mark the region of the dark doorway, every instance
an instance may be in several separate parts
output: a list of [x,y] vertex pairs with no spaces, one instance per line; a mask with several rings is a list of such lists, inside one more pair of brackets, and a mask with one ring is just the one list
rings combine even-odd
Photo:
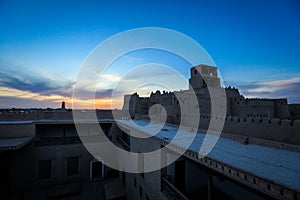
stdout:
[[98,180],[102,179],[102,163],[100,162],[94,161],[96,162],[92,162],[92,168],[91,166],[92,174],[92,180]]
[[5,199],[7,198],[8,200],[9,184],[9,165],[4,162],[2,163],[0,163],[0,178],[1,176],[0,181],[0,199]]
[[[125,188],[126,186],[126,173],[124,172],[122,172],[122,183]],[[136,178],[135,180],[135,187],[136,185]]]
[[39,163],[39,179],[47,179],[51,178],[51,177],[52,161],[50,160],[40,160]]
[[175,184],[176,188],[180,190],[181,192],[185,193],[185,160],[180,160],[182,161],[176,161],[175,164]]

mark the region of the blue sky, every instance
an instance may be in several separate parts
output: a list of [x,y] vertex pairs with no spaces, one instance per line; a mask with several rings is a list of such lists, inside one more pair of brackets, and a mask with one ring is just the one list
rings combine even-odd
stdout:
[[[300,37],[300,4],[298,0],[248,1],[149,1],[26,1],[0,0],[0,107],[58,107],[63,99],[69,103],[72,95],[72,88],[81,65],[91,51],[102,41],[120,32],[139,27],[162,27],[172,29],[183,33],[195,40],[204,47],[219,68],[225,85],[231,85],[240,88],[242,94],[249,97],[287,98],[290,103],[300,103]],[[147,50],[133,53],[124,58],[120,58],[118,68],[111,70],[109,78],[113,81],[118,81],[118,72],[127,70],[127,65],[136,65],[154,61],[172,66],[188,79],[190,67],[186,61],[164,52]],[[101,99],[99,107],[106,107],[109,102],[109,92],[112,86],[107,84],[97,97]]]

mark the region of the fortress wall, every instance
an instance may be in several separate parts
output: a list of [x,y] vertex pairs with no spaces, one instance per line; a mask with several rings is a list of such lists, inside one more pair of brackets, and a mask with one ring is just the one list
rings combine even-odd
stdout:
[[[98,120],[99,119],[112,119],[113,117],[112,111],[110,110],[97,110],[96,112]],[[117,116],[117,112],[115,112],[116,117]]]
[[295,120],[296,119],[300,119],[300,104],[289,104],[288,107],[290,113],[291,119]]
[[241,97],[237,98],[234,98],[230,99],[230,106],[232,111],[231,114],[232,116],[251,117],[273,118],[275,117],[274,101],[269,99],[244,99]]
[[286,119],[289,118],[289,111],[287,101],[287,99],[277,99],[275,103],[275,115],[276,113],[275,117],[282,119]]
[[194,114],[188,114],[188,115],[186,114],[182,119],[182,123],[184,126],[196,128],[198,125],[196,123],[198,122],[194,121],[200,116],[198,116]]
[[[235,134],[248,137],[260,138],[266,140],[276,141],[291,144],[300,145],[300,120],[290,121],[292,120],[284,120],[276,119],[268,120],[270,119],[252,118],[246,118],[234,117],[228,116],[230,117],[226,117],[224,125],[223,132],[228,133]],[[200,120],[199,127],[205,129],[207,129],[210,120],[210,116],[202,116]]]
[[109,115],[113,118],[104,118],[103,116],[103,119],[130,119],[130,115],[128,110],[113,110],[111,115]]

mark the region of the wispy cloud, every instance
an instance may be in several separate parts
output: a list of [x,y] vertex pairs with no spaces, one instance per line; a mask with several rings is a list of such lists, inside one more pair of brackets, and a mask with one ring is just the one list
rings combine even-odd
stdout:
[[[22,71],[13,71],[6,70],[0,71],[0,99],[2,99],[0,107],[32,107],[39,106],[44,107],[59,106],[61,101],[68,102],[69,108],[73,101],[78,108],[110,108],[122,108],[123,95],[137,92],[142,96],[148,96],[153,91],[159,89],[169,91],[184,89],[187,87],[187,81],[181,78],[174,71],[154,65],[150,67],[146,66],[135,69],[124,75],[123,76],[111,73],[100,75],[94,74],[102,81],[97,84],[90,78],[86,78],[86,83],[77,88],[77,95],[75,99],[72,99],[73,86],[76,82],[70,79],[65,78],[62,76],[53,76],[53,74],[48,76],[30,72]],[[231,84],[240,89],[241,94],[247,97],[274,98],[288,98],[289,103],[300,103],[300,76],[296,76],[291,78],[271,81],[249,82],[242,82]]]
[[73,84],[73,82],[69,80],[52,80],[52,79],[40,76],[35,76],[24,74],[8,72],[0,72],[0,86],[19,90],[26,91],[34,93],[46,95],[54,95],[52,94],[65,95],[70,94]]
[[102,79],[107,80],[113,82],[117,82],[121,80],[121,77],[113,74],[101,74],[97,76],[100,78],[104,78]]
[[[45,77],[35,73],[29,74],[22,71],[18,72],[5,70],[7,71],[0,72],[0,98],[3,100],[0,104],[1,107],[44,107],[59,106],[61,101],[64,101],[68,103],[70,108],[73,101],[72,97],[73,87],[75,82],[71,80],[65,79],[62,77]],[[83,86],[78,89],[78,98],[74,100],[75,106],[79,108],[92,108],[94,104],[98,108],[110,108],[112,103],[111,97],[113,90],[109,88],[97,88],[96,93],[92,93],[91,88]],[[112,80],[116,82],[120,79],[116,76],[103,76],[107,80]],[[118,102],[117,107],[121,107],[120,98],[113,102]]]
[[279,80],[271,81],[254,82],[250,83],[241,83],[237,85],[243,95],[247,97],[251,97],[272,98],[288,98],[289,102],[292,103],[300,103],[300,77],[294,77],[292,78]]

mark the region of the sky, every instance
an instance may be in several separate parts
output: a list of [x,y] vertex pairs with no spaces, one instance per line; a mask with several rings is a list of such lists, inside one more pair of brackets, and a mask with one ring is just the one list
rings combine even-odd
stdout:
[[[237,87],[245,97],[276,98],[288,98],[288,103],[300,103],[300,3],[296,0],[251,0],[239,1],[235,0],[223,1],[187,1],[172,0],[161,1],[157,0],[123,1],[73,1],[69,0],[53,1],[29,1],[0,0],[0,108],[35,108],[60,107],[61,101],[65,101],[67,107],[71,108],[73,99],[75,108],[110,108],[122,108],[122,99],[120,94],[112,104],[112,96],[117,86],[126,82],[131,91],[137,91],[143,96],[147,96],[151,90],[162,89],[170,90],[187,89],[185,81],[170,80],[172,87],[158,86],[154,84],[140,85],[146,78],[153,77],[154,82],[165,77],[171,77],[157,70],[146,63],[157,63],[168,66],[188,80],[191,63],[177,55],[157,49],[144,49],[128,53],[115,60],[104,74],[100,75],[104,81],[98,84],[95,99],[85,96],[81,98],[72,99],[72,93],[80,70],[95,48],[104,41],[118,33],[132,29],[144,27],[158,27],[170,29],[184,34],[199,43],[211,57],[218,68],[224,85]],[[146,65],[143,69],[146,76],[132,76],[126,81],[122,80],[126,74],[142,65]],[[88,90],[89,86],[81,88],[83,93]],[[165,70],[166,74],[175,72]]]

